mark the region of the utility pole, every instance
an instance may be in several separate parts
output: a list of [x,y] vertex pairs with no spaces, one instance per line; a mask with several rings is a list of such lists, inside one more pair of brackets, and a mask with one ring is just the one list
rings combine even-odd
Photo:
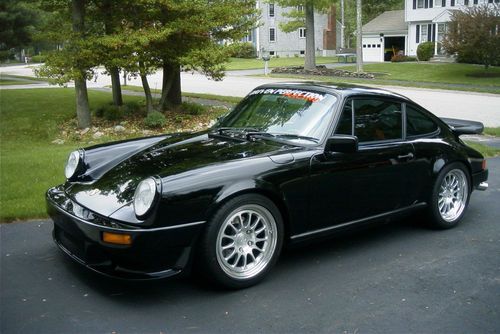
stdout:
[[344,35],[345,31],[345,27],[344,6],[344,0],[341,0],[341,44],[340,48],[343,49],[345,48],[345,37]]
[[357,31],[356,46],[357,50],[356,55],[356,66],[358,74],[363,72],[363,60],[362,39],[362,0],[358,0],[356,1],[357,5]]

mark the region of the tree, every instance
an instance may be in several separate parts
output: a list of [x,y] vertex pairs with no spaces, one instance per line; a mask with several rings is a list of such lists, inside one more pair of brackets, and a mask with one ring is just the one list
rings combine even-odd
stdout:
[[[390,10],[404,9],[404,1],[400,0],[386,0],[382,1],[378,0],[363,0],[362,13],[362,25],[367,23],[384,12]],[[357,13],[355,1],[344,1],[345,23],[345,37],[347,41],[347,47],[351,47],[351,43],[355,38],[355,34],[357,27]]]
[[[52,39],[64,44],[64,48],[56,50],[49,54],[44,65],[36,70],[37,75],[51,78],[54,83],[63,84],[74,80],[75,88],[77,119],[79,128],[86,128],[91,126],[91,119],[88,98],[86,80],[94,76],[93,68],[96,66],[96,58],[90,47],[90,43],[88,39],[88,28],[85,21],[86,8],[88,4],[86,0],[47,0],[42,2],[42,7],[53,14],[51,23],[47,25],[47,30],[44,37],[48,39]],[[71,30],[68,29],[68,21],[71,25]]]
[[356,64],[357,72],[359,73],[363,72],[363,60],[362,37],[362,1],[360,0],[356,0],[356,14],[357,12],[356,21],[357,26],[356,31]]
[[500,65],[500,5],[496,4],[491,4],[469,7],[462,11],[454,11],[452,14],[448,32],[443,41],[443,46],[449,54],[457,54],[459,62],[478,63],[484,65],[486,69],[491,65]]
[[[290,20],[284,24],[279,25],[281,29],[286,32],[292,32],[302,27],[306,27],[306,40],[305,61],[304,68],[307,70],[312,70],[316,69],[316,62],[315,55],[316,51],[315,40],[315,33],[314,12],[326,12],[336,0],[277,0],[273,1],[283,7],[293,7],[286,15]],[[300,10],[304,7],[304,11]]]
[[34,25],[36,22],[36,13],[24,3],[14,0],[2,0],[0,3],[0,60],[8,59],[11,55],[11,50],[21,48],[29,44],[32,40]]

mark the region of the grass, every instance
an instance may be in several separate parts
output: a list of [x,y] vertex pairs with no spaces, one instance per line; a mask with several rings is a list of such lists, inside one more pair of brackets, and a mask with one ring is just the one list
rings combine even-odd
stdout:
[[[261,59],[253,59],[231,58],[229,63],[226,64],[226,70],[239,70],[256,69],[260,69],[264,68],[264,61]],[[269,67],[276,67],[299,66],[304,66],[304,57],[282,57],[278,58],[274,57],[269,60]],[[317,64],[323,64],[334,63],[338,62],[337,57],[317,57],[316,60]]]
[[[486,71],[483,66],[469,64],[417,63],[381,63],[379,64],[368,64],[364,65],[364,72],[376,73],[375,79],[363,79],[332,77],[306,76],[272,75],[278,77],[293,77],[302,79],[326,81],[340,83],[372,84],[377,85],[389,85],[413,87],[432,88],[485,92],[500,94],[500,76],[496,77],[476,77],[470,75],[483,75],[486,73],[500,74],[500,67],[491,67]],[[347,70],[355,71],[355,66],[341,67]]]
[[485,127],[483,133],[486,135],[494,136],[496,137],[500,137],[500,127]]
[[[239,97],[227,96],[209,94],[195,93],[182,93],[182,96],[192,98],[205,99],[224,102],[235,104],[239,102],[243,98]],[[128,86],[122,86],[122,89],[125,90],[143,93],[144,89],[140,86],[132,86],[126,85]],[[162,90],[158,89],[151,89],[152,93],[160,94]]]
[[467,145],[475,149],[480,152],[487,158],[500,156],[500,149],[498,148],[487,146],[476,142],[470,141],[465,141]]
[[[63,168],[69,152],[78,148],[109,141],[144,136],[143,132],[142,117],[130,117],[121,122],[117,121],[113,122],[93,118],[94,123],[104,134],[100,139],[93,139],[92,130],[83,135],[76,129],[75,91],[70,88],[41,89],[4,90],[0,92],[0,222],[46,217],[44,193],[50,187],[64,182]],[[148,130],[150,135],[167,132],[187,131],[191,129],[199,129],[201,123],[205,128],[209,122],[227,111],[227,108],[208,107],[198,108],[191,107],[191,111],[167,112],[166,117],[168,123],[163,129]],[[111,93],[89,90],[90,109],[94,110],[111,102]],[[107,132],[120,122],[128,129],[123,133]],[[142,103],[144,97],[136,96],[124,96],[124,102],[135,102]],[[201,97],[235,102],[241,99],[232,100],[227,97],[219,97],[203,94]],[[64,138],[64,144],[53,144],[52,140]]]
[[39,83],[40,81],[44,81],[44,79],[38,79],[36,78],[23,76],[9,75],[2,74],[0,77],[0,85],[21,85]]
[[[45,210],[44,193],[49,187],[64,182],[63,169],[68,153],[81,145],[77,142],[68,142],[62,145],[51,144],[58,132],[58,125],[75,117],[74,89],[41,89],[7,90],[1,92],[0,107],[0,180],[0,221],[8,221],[32,218],[45,217]],[[89,91],[89,97],[92,108],[110,101],[110,93]],[[131,97],[126,97],[127,101],[139,98]]]

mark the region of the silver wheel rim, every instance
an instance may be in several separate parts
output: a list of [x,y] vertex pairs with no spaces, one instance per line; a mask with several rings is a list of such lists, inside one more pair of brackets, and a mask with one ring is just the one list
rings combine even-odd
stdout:
[[277,232],[276,221],[270,212],[265,208],[259,205],[250,204],[239,207],[229,214],[223,223],[218,233],[216,248],[217,260],[223,271],[232,278],[239,279],[249,279],[255,277],[265,269],[270,262],[276,249],[277,239]]
[[441,218],[448,222],[452,222],[460,217],[465,208],[468,196],[468,182],[465,173],[459,169],[455,169],[448,172],[442,180],[438,197],[438,208]]

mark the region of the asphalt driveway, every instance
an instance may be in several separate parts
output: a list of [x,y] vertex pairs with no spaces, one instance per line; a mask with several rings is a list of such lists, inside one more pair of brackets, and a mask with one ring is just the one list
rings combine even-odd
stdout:
[[488,160],[490,171],[490,189],[485,192],[474,192],[467,215],[459,227],[448,231],[434,231],[423,228],[416,219],[408,219],[337,237],[324,242],[286,251],[267,280],[255,287],[239,291],[218,291],[204,285],[194,277],[165,281],[129,283],[107,279],[91,273],[67,260],[51,241],[51,221],[40,221],[0,225],[1,256],[0,261],[0,333],[210,333],[215,332],[236,333],[289,332],[312,333],[500,333],[500,158]]

